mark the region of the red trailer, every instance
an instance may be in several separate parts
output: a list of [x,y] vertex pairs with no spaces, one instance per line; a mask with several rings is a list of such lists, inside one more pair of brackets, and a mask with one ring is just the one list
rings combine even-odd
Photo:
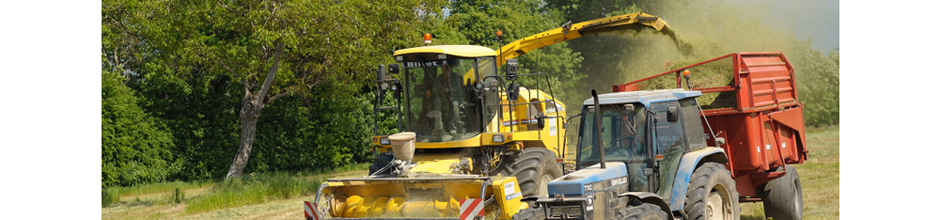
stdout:
[[[735,181],[742,202],[760,202],[767,195],[762,193],[763,187],[770,181],[787,175],[785,164],[802,164],[807,158],[807,152],[803,119],[803,106],[798,99],[793,68],[782,52],[744,52],[730,54],[702,62],[686,66],[628,83],[613,86],[613,92],[645,90],[644,85],[657,80],[662,83],[663,77],[675,77],[675,87],[682,88],[681,79],[684,72],[696,75],[696,69],[722,74],[732,80],[728,84],[703,88],[691,88],[703,92],[700,102],[707,97],[714,97],[713,105],[703,105],[703,122],[705,133],[714,133],[719,137],[724,137],[727,142],[721,146],[730,159],[726,165]],[[707,138],[710,146],[715,146],[713,142],[714,138]],[[692,77],[692,84],[703,80]],[[709,125],[714,131],[709,132]]]

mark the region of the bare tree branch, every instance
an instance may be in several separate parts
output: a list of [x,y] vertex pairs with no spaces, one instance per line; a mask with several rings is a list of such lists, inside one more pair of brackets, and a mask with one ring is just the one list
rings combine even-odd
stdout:
[[266,97],[268,91],[273,83],[280,61],[281,55],[284,50],[284,44],[281,38],[275,41],[276,46],[276,50],[272,65],[268,72],[267,76],[260,89],[257,94],[257,103],[261,103],[264,101],[264,97]]
[[276,100],[285,96],[293,94],[295,91],[296,90],[294,86],[288,88],[283,92],[279,93],[267,99],[266,104],[270,103]]

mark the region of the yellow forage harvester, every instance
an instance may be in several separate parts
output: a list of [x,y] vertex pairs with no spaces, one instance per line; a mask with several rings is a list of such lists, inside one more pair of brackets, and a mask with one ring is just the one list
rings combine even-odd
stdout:
[[[502,44],[502,30],[496,33],[498,50],[476,45],[432,45],[432,33],[423,34],[424,46],[397,50],[393,52],[394,63],[379,65],[375,80],[374,124],[372,141],[376,154],[368,176],[360,178],[330,179],[319,187],[314,204],[305,203],[305,216],[343,218],[456,218],[461,216],[461,201],[482,201],[485,219],[510,219],[518,212],[520,217],[537,216],[538,210],[528,209],[536,197],[548,197],[548,183],[564,174],[563,167],[575,164],[565,145],[566,123],[569,119],[565,105],[554,95],[549,73],[519,73],[520,65],[514,58],[548,45],[606,32],[634,33],[638,29],[651,28],[676,40],[676,35],[663,20],[656,16],[638,12],[576,23],[567,22],[561,27]],[[397,134],[379,134],[380,116],[397,118]]]

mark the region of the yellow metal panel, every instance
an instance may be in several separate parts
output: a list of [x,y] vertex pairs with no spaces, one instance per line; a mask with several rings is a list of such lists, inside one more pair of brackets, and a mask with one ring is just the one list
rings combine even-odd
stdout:
[[495,195],[495,199],[503,212],[501,212],[499,218],[502,219],[511,219],[513,215],[519,212],[520,210],[528,208],[528,204],[521,202],[522,196],[521,191],[515,177],[506,177],[506,178],[495,180],[492,185],[492,189]]
[[398,50],[394,52],[393,56],[396,56],[410,54],[426,53],[439,54],[445,54],[463,57],[472,57],[495,56],[497,55],[496,51],[486,47],[474,45],[438,45],[434,46],[429,46],[410,48]]

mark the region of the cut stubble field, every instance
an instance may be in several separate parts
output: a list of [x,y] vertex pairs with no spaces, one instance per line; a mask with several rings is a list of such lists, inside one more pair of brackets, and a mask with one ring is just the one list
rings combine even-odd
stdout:
[[[187,211],[187,202],[216,193],[212,190],[215,183],[181,183],[176,182],[126,188],[120,197],[120,201],[102,209],[102,219],[303,219],[302,200],[313,200],[313,195],[305,195],[285,199],[269,198],[260,203],[235,207],[194,211]],[[795,165],[802,181],[804,200],[804,219],[839,219],[839,127],[829,127],[825,128],[807,128],[807,144],[810,151],[809,158],[804,165]],[[741,203],[742,220],[755,220],[764,219],[762,203]],[[359,165],[359,169],[342,171],[330,174],[311,176],[307,178],[313,180],[325,177],[357,177],[366,175],[365,167]],[[174,189],[181,189],[186,197],[180,204],[173,202]]]

